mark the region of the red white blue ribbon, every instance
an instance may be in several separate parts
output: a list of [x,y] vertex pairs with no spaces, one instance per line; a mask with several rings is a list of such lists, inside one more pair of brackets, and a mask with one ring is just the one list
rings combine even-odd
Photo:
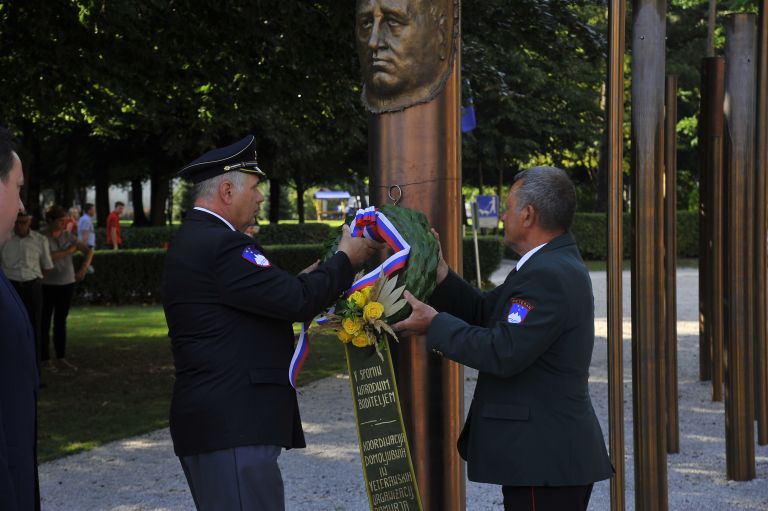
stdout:
[[310,347],[308,331],[310,322],[304,322],[302,326],[299,338],[289,367],[289,380],[291,385],[295,390],[300,371],[308,355]]
[[[351,235],[355,237],[364,237],[388,244],[396,252],[383,263],[353,283],[352,287],[344,295],[349,296],[356,291],[372,285],[380,277],[382,273],[388,277],[406,266],[411,248],[409,245],[383,213],[377,211],[375,207],[358,210],[354,219],[351,224]],[[309,353],[309,338],[308,331],[310,323],[304,323],[289,368],[289,382],[295,390],[300,371]],[[322,324],[325,318],[319,318],[318,323]]]
[[354,221],[351,225],[351,235],[357,237],[362,236],[380,242],[386,242],[395,252],[384,263],[371,271],[355,282],[345,295],[349,296],[356,291],[371,285],[380,277],[382,273],[388,277],[406,266],[411,248],[409,245],[383,213],[377,211],[375,207],[358,210]]

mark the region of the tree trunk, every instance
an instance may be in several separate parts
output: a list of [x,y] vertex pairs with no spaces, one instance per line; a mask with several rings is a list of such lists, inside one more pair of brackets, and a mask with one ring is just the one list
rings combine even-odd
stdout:
[[151,176],[151,199],[150,222],[152,226],[162,226],[166,225],[166,207],[169,191],[169,178],[156,169],[153,169]]
[[294,179],[296,187],[297,197],[297,208],[298,220],[300,224],[305,223],[305,208],[304,197],[305,187],[304,182],[301,176],[299,176]]
[[65,162],[63,186],[57,188],[57,199],[59,204],[66,209],[70,208],[75,202],[75,194],[77,178],[77,172],[80,162],[80,150],[88,131],[88,125],[79,125],[74,128],[69,137]]
[[605,132],[601,138],[600,143],[600,148],[597,179],[597,192],[596,211],[601,212],[607,212],[608,196],[608,180],[607,175],[608,155],[607,132]]
[[22,199],[26,210],[34,216],[33,223],[33,228],[39,228],[39,222],[44,218],[44,213],[41,209],[40,198],[40,176],[39,167],[41,159],[41,145],[40,140],[35,131],[32,123],[25,120],[22,124],[24,145],[28,152],[28,157],[22,160],[25,177],[25,185],[22,189]]
[[103,158],[95,165],[95,181],[96,197],[95,201],[97,222],[98,226],[105,227],[107,217],[110,211],[109,188],[110,184],[109,171],[109,164],[107,158]]
[[273,178],[270,180],[269,203],[269,222],[275,224],[279,223],[281,184],[277,179]]
[[135,227],[144,227],[149,225],[149,220],[145,214],[143,202],[143,195],[142,178],[134,178],[131,182],[131,200],[134,214],[133,225]]

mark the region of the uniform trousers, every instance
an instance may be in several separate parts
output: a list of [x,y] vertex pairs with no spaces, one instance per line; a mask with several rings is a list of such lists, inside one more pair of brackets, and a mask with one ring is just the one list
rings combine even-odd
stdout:
[[38,363],[40,359],[41,327],[43,307],[43,296],[41,278],[22,282],[10,280],[16,290],[25,306],[32,325],[35,338],[35,346],[36,360]]
[[261,445],[231,448],[197,455],[180,457],[181,464],[198,511],[247,511],[251,510],[270,511],[281,511],[285,510],[283,481],[277,461],[282,449],[278,446]]
[[520,486],[503,486],[502,491],[504,499],[504,511],[586,511],[591,495],[593,484],[583,486],[542,487]]

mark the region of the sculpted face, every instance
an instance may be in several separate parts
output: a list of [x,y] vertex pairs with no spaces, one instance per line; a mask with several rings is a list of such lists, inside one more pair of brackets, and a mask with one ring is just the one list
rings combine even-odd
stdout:
[[454,41],[453,0],[358,0],[356,11],[356,42],[364,83],[363,100],[371,111],[376,113],[401,110],[411,105],[428,101],[440,92],[449,73]]

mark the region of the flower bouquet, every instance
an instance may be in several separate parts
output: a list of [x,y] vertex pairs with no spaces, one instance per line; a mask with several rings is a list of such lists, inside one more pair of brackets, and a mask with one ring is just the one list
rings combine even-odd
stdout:
[[375,346],[379,357],[383,359],[380,342],[383,331],[399,341],[398,337],[386,321],[404,308],[407,303],[402,296],[406,286],[397,287],[398,275],[389,278],[382,272],[372,285],[355,291],[347,298],[338,302],[335,310],[318,321],[317,330],[324,331],[333,330],[341,342],[345,344],[350,343],[356,347]]

